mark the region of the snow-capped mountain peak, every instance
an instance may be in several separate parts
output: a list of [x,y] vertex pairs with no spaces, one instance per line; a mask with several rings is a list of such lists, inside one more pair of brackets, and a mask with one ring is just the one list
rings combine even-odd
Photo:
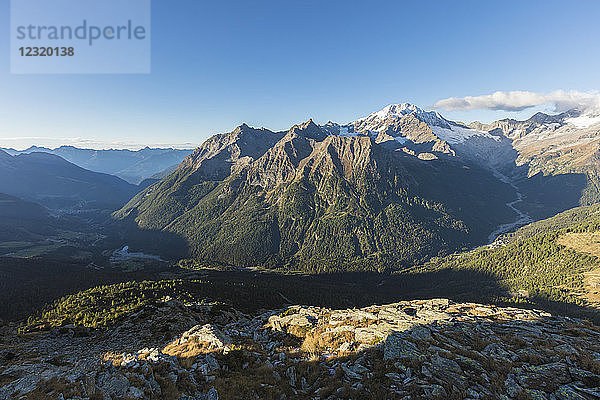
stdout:
[[391,104],[378,111],[373,113],[366,117],[360,119],[358,120],[368,119],[373,117],[382,119],[391,116],[399,116],[408,114],[412,113],[421,114],[425,112],[422,109],[415,105],[408,103],[402,103],[400,104]]
[[[426,111],[415,105],[408,103],[400,103],[398,104],[391,104],[381,109],[355,121],[354,125],[362,123],[366,123],[369,125],[378,125],[385,120],[399,118],[406,115],[412,114],[422,121],[434,125],[447,127],[448,123],[438,112],[432,111]],[[369,130],[378,131],[377,128]]]
[[[442,115],[436,111],[426,111],[419,107],[409,103],[400,103],[398,104],[391,104],[378,111],[357,120],[348,125],[354,126],[353,132],[361,132],[369,134],[377,134],[383,132],[390,132],[390,127],[397,128],[397,122],[410,114],[420,121],[425,123],[438,138],[452,144],[461,143],[475,136],[482,137],[499,141],[499,137],[491,135],[489,133],[476,130],[446,119]],[[392,136],[404,137],[408,133],[400,131],[396,131]]]
[[584,129],[589,127],[600,123],[600,109],[591,109],[584,112],[583,111],[580,115],[565,119],[564,121],[565,123],[574,125],[577,129]]

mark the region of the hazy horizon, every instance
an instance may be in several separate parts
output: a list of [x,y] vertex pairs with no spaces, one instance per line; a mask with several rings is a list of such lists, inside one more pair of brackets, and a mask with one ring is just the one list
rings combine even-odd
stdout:
[[[127,150],[136,151],[148,147],[154,149],[159,148],[188,149],[192,150],[200,146],[205,140],[214,135],[231,131],[241,124],[239,124],[221,132],[216,132],[205,135],[202,141],[194,144],[193,142],[181,143],[135,143],[117,142],[107,143],[91,139],[71,138],[62,138],[54,139],[42,137],[24,137],[4,138],[0,137],[0,148],[18,151],[26,150],[32,147],[44,147],[53,150],[65,146],[77,147],[81,149],[104,150]],[[513,118],[522,120],[526,120],[538,112],[544,112],[548,114],[558,114],[542,107],[534,107],[520,112],[505,112],[505,118]],[[289,129],[294,125],[304,122],[312,118],[308,118],[283,128],[272,128],[260,125],[249,125],[256,128],[263,127],[272,131],[284,131]],[[490,123],[498,119],[463,121],[454,120],[468,124],[475,122]],[[333,121],[333,122],[344,124],[352,121]],[[314,121],[321,125],[330,121]],[[369,115],[364,113],[353,120]],[[375,110],[371,110],[369,113],[377,111],[385,107],[383,106]],[[441,113],[445,117],[447,113],[442,110]],[[19,144],[15,145],[10,144],[18,141]],[[428,110],[432,108],[421,107]]]

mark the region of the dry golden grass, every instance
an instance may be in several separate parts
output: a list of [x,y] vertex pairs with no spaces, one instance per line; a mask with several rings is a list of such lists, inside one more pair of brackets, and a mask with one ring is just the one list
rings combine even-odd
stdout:
[[586,290],[585,297],[590,303],[600,304],[600,269],[596,269],[588,272],[584,274],[584,286]]
[[121,365],[121,363],[123,360],[122,353],[108,352],[107,352],[102,355],[102,360],[104,363],[108,361],[111,361],[113,366],[117,367]]
[[600,257],[600,232],[589,232],[575,233],[571,232],[563,235],[558,239],[557,243],[580,252],[583,252],[591,254],[597,257]]
[[[587,253],[600,258],[600,232],[591,232],[575,233],[571,232],[563,235],[558,239],[557,243],[579,252]],[[597,269],[584,273],[584,286],[585,292],[578,294],[583,298],[588,301],[593,305],[600,306],[600,269]]]
[[194,341],[189,341],[182,344],[178,344],[172,343],[166,346],[162,351],[163,353],[180,358],[191,358],[196,357],[200,355],[206,354],[211,352],[211,350],[207,344]]
[[291,325],[286,327],[286,332],[290,334],[299,338],[303,338],[311,331],[312,327],[312,325]]
[[305,337],[301,347],[302,351],[308,353],[312,356],[316,356],[321,352],[327,350],[336,350],[345,342],[354,342],[354,332],[345,331],[334,333],[325,331],[325,327],[324,327],[308,333]]

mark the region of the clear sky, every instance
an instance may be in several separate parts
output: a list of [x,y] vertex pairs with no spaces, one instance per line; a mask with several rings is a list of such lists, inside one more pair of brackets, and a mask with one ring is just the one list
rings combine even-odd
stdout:
[[[282,130],[312,117],[318,123],[351,121],[391,103],[408,102],[427,108],[444,98],[487,95],[497,91],[528,91],[545,94],[557,90],[589,92],[600,89],[600,1],[481,1],[352,1],[316,0],[244,1],[152,0],[152,73],[147,75],[10,75],[8,28],[0,38],[0,147],[24,148],[32,144],[47,145],[74,144],[85,147],[107,147],[172,145],[193,147],[215,133],[227,131],[242,123]],[[489,121],[507,116],[528,118],[538,107],[518,112],[494,111],[484,109],[441,111],[448,119]],[[1,26],[10,26],[9,1],[0,2]]]

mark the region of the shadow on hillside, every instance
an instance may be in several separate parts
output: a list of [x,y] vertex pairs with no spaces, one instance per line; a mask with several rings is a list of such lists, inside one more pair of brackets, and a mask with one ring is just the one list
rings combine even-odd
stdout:
[[584,200],[584,192],[588,185],[588,179],[585,174],[577,173],[573,173],[550,176],[544,176],[541,172],[531,177],[519,180],[516,184],[523,196],[523,202],[517,205],[517,208],[529,215],[535,220],[546,219],[566,210],[581,205]]
[[111,269],[97,270],[71,260],[42,258],[22,258],[0,257],[0,320],[5,319],[10,320],[23,318],[41,309],[46,305],[63,296],[75,293],[96,286],[145,279],[160,279],[158,273],[138,272],[128,273]]
[[149,254],[158,255],[165,259],[173,259],[175,260],[187,257],[189,253],[189,245],[186,239],[175,233],[166,231],[141,229],[133,222],[126,220],[121,221],[115,220],[111,220],[105,227],[107,237],[105,241],[105,247],[112,248],[121,248],[126,245],[130,247],[130,251],[140,251]]
[[[306,274],[286,274],[264,271],[224,271],[206,269],[192,272],[183,269],[175,275],[184,278],[201,278],[213,282],[217,285],[221,282],[232,284],[239,283],[240,292],[217,293],[217,300],[224,301],[247,312],[254,312],[259,309],[272,309],[294,304],[312,305],[340,309],[390,303],[406,300],[440,298],[446,298],[460,302],[473,302],[541,309],[557,314],[585,318],[600,324],[600,313],[596,309],[563,302],[552,301],[541,298],[519,298],[512,294],[493,276],[479,272],[450,270],[394,275],[377,273],[355,272],[310,275]],[[251,294],[247,289],[252,287]]]

